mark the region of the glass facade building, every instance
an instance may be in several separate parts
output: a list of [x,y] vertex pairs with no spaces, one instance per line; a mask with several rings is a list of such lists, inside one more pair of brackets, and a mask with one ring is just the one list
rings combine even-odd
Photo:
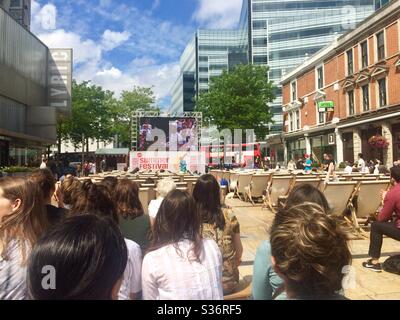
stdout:
[[5,10],[20,24],[24,27],[29,30],[30,29],[31,15],[31,0],[0,0],[0,7],[1,7]]
[[251,63],[269,66],[269,79],[277,85],[276,99],[270,107],[274,115],[274,123],[270,129],[272,134],[281,132],[283,123],[282,106],[282,90],[279,83],[282,76],[304,61],[310,56],[334,40],[338,36],[355,27],[361,21],[374,12],[374,0],[338,0],[334,1],[296,0],[277,1],[273,0],[243,0],[243,4],[240,25],[241,32],[248,34],[248,50]]
[[389,1],[392,1],[390,0],[375,0],[375,6],[376,10],[380,9],[383,6],[389,3]]
[[181,72],[171,91],[172,101],[171,112],[194,111],[194,99],[202,92],[207,92],[209,88],[210,79],[221,75],[224,70],[228,70],[239,64],[247,64],[248,60],[247,35],[243,35],[243,30],[198,30],[183,52],[180,61],[180,66]]

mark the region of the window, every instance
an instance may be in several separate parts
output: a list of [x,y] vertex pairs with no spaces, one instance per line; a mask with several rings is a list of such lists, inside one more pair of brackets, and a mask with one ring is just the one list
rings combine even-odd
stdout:
[[253,22],[253,29],[257,30],[260,29],[266,29],[267,27],[267,21],[265,20],[256,20],[254,21]]
[[297,99],[297,86],[296,81],[293,81],[291,84],[291,101],[296,101]]
[[369,63],[368,58],[368,46],[367,41],[366,41],[361,44],[361,50],[362,64],[362,68],[366,68],[367,67]]
[[362,87],[362,97],[363,111],[369,111],[369,85],[366,85]]
[[320,121],[317,123],[321,124],[325,123],[325,112],[317,112],[319,113],[319,117],[318,121]]
[[348,101],[349,111],[349,115],[354,115],[355,112],[354,107],[354,92],[353,90],[348,92]]
[[10,3],[10,8],[22,8],[22,5],[21,0],[11,0]]
[[347,51],[347,71],[348,75],[352,75],[354,72],[353,54],[353,50],[352,49]]
[[324,87],[324,81],[323,68],[322,66],[317,69],[317,89],[320,89]]
[[268,42],[268,39],[266,38],[255,38],[253,41],[254,48],[255,47],[263,47],[267,46]]
[[383,60],[385,57],[385,46],[384,35],[384,31],[382,31],[376,35],[377,43],[377,53],[378,61]]
[[288,114],[289,120],[289,132],[293,131],[293,117],[292,113],[290,113]]
[[296,114],[296,130],[299,130],[300,128],[300,112],[298,109],[295,114]]
[[387,104],[387,93],[386,82],[386,78],[385,78],[378,80],[379,92],[379,106],[382,107],[386,106]]

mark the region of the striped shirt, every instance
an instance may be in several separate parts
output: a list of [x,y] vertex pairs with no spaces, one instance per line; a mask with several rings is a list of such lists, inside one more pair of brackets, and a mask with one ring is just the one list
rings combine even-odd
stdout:
[[[27,298],[27,286],[26,282],[27,278],[26,274],[27,272],[27,268],[26,264],[22,264],[22,256],[20,248],[20,245],[18,241],[11,241],[9,244],[6,255],[8,259],[3,259],[0,255],[0,300],[23,300]],[[27,250],[29,253],[29,245]]]
[[222,279],[222,257],[219,249],[214,240],[202,239],[203,249],[200,258],[200,263],[190,257],[190,261],[187,257],[192,247],[192,242],[188,240],[183,240],[178,243],[181,255],[173,245],[167,245],[159,249],[150,252],[144,257],[142,269],[142,287],[144,300],[223,300]]

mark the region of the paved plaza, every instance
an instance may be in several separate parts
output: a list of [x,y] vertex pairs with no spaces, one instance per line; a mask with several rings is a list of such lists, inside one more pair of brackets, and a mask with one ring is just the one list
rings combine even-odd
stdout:
[[[369,239],[363,240],[352,240],[350,245],[353,256],[353,265],[356,271],[356,279],[357,285],[356,289],[346,290],[346,296],[353,300],[396,300],[400,299],[400,276],[386,272],[378,273],[364,269],[361,264],[368,258]],[[227,199],[226,203],[232,207],[240,223],[241,229],[241,236],[244,249],[242,264],[239,269],[241,277],[249,281],[253,271],[253,265],[256,252],[258,245],[264,240],[269,238],[269,231],[274,215],[269,209],[261,209],[261,205],[253,206],[238,199]],[[400,254],[400,242],[388,238],[384,238],[381,263],[391,255]]]

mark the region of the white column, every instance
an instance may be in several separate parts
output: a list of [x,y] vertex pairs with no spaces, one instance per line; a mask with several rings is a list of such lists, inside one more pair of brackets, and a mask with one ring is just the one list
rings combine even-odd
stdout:
[[339,164],[343,162],[344,162],[343,145],[342,135],[338,128],[335,129],[336,141],[336,145],[337,163]]
[[353,142],[354,156],[354,160],[357,161],[359,152],[360,153],[362,153],[362,144],[361,135],[361,131],[357,129],[354,129],[353,132]]
[[289,160],[288,157],[288,152],[287,143],[284,139],[283,143],[284,145],[284,158],[285,164],[287,164]]
[[390,123],[386,122],[382,124],[382,136],[388,140],[389,144],[388,149],[384,149],[383,154],[383,164],[388,168],[392,167],[393,165],[393,139],[391,127]]
[[304,138],[305,136],[306,152],[307,154],[311,155],[312,150],[311,149],[311,144],[310,139],[307,133],[306,135],[305,133]]

